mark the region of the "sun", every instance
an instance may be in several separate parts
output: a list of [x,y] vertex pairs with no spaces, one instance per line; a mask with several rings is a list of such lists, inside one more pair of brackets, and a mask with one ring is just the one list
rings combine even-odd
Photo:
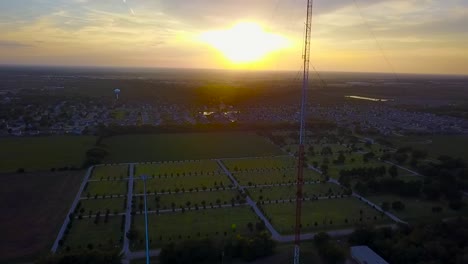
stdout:
[[265,57],[269,53],[288,47],[289,41],[283,36],[266,32],[258,24],[243,22],[235,25],[231,28],[226,30],[210,31],[201,34],[200,39],[204,42],[212,46],[224,54],[224,56],[234,63],[248,63],[258,61]]

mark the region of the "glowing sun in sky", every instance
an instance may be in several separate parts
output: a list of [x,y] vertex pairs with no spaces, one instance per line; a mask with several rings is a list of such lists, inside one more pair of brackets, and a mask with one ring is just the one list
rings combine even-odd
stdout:
[[204,42],[209,44],[218,50],[233,63],[245,63],[254,62],[262,59],[269,53],[285,48],[289,45],[289,41],[284,37],[279,35],[266,32],[257,23],[247,23],[238,23],[231,28],[226,30],[211,31],[201,34],[200,39]]

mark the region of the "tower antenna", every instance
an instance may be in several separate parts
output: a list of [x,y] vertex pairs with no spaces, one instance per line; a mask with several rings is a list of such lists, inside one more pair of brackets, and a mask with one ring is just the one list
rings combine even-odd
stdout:
[[303,175],[304,169],[304,143],[306,135],[305,131],[306,99],[306,91],[309,84],[310,51],[312,18],[313,4],[313,0],[307,0],[307,16],[305,26],[303,61],[303,72],[302,93],[301,100],[300,121],[299,146],[297,168],[297,180],[296,185],[297,189],[296,196],[296,215],[295,236],[294,259],[294,264],[300,264],[300,246],[301,224],[301,216],[303,196],[303,185],[304,179]]

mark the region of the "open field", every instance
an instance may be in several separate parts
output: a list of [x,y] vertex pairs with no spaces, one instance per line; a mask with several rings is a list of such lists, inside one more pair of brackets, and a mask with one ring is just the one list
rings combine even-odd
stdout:
[[100,196],[105,195],[126,194],[127,192],[127,181],[99,181],[95,182],[88,182],[87,187],[86,187],[81,195],[83,197],[89,196],[92,197],[96,195]]
[[[248,191],[251,198],[256,201],[275,200],[284,200],[295,199],[296,195],[296,185],[292,185],[288,186],[273,187],[255,188],[249,188]],[[308,198],[312,198],[314,196],[320,197],[334,195],[341,195],[343,192],[342,187],[335,184],[327,183],[320,183],[318,184],[310,184],[304,185],[303,190],[304,197]]]
[[135,174],[141,176],[139,175],[156,176],[181,176],[203,174],[215,172],[220,174],[222,171],[216,162],[211,160],[198,160],[196,161],[183,161],[165,162],[153,164],[140,164],[136,166]]
[[[379,206],[384,202],[389,202],[390,204],[395,201],[400,201],[404,203],[405,209],[400,211],[396,211],[392,209],[388,210],[400,218],[411,223],[419,221],[425,221],[430,220],[441,219],[458,215],[462,212],[468,215],[468,210],[466,206],[460,211],[455,211],[449,208],[447,203],[442,201],[430,201],[424,200],[417,198],[405,198],[393,195],[381,195],[377,196],[365,197]],[[433,212],[432,209],[434,207],[438,207],[442,208],[442,212]]]
[[72,250],[81,248],[84,249],[90,244],[92,244],[93,248],[117,248],[121,247],[122,243],[120,240],[123,235],[121,229],[122,217],[118,216],[113,217],[109,217],[108,222],[104,223],[104,215],[100,215],[100,220],[98,224],[94,223],[94,218],[75,219],[69,234],[66,237],[64,241],[64,248],[68,247]]
[[50,171],[51,168],[67,167],[81,167],[84,161],[86,151],[94,145],[96,138],[92,136],[45,136],[43,137],[12,137],[0,138],[0,160],[2,160],[0,167],[0,172],[16,172],[20,167],[28,171]]
[[[282,183],[292,183],[296,181],[297,177],[297,169],[289,169],[287,170],[274,170],[258,172],[236,172],[232,174],[236,179],[240,185],[246,186],[257,185],[262,185]],[[317,181],[324,180],[322,176],[316,172],[305,168],[304,173],[304,181],[308,182],[313,181]]]
[[228,169],[232,172],[245,171],[249,171],[253,170],[255,171],[259,171],[267,169],[280,169],[293,168],[297,166],[295,158],[288,156],[282,156],[280,157],[264,157],[254,158],[232,159],[224,159],[223,162]]
[[[249,222],[255,224],[258,220],[256,215],[251,211],[250,207],[236,207],[234,208],[213,209],[173,214],[149,215],[148,219],[149,229],[149,234],[151,241],[150,248],[157,248],[172,241],[181,241],[188,238],[207,237],[215,239],[222,239],[226,236],[231,236],[236,234],[249,232],[247,226]],[[144,216],[138,215],[133,218],[133,224],[139,235],[138,240],[133,242],[132,248],[140,249],[144,247]],[[234,223],[236,226],[236,232],[233,232],[232,227]]]
[[111,155],[106,158],[106,162],[116,163],[123,162],[167,161],[173,160],[209,159],[212,158],[231,158],[251,156],[256,156],[279,155],[283,154],[281,150],[263,138],[251,133],[200,133],[182,134],[137,135],[113,136],[102,141]]
[[17,261],[29,261],[33,260],[40,254],[47,253],[50,249],[67,214],[71,204],[77,192],[83,177],[83,171],[77,171],[73,172],[54,172],[15,174],[10,174],[0,175],[1,182],[0,187],[0,207],[3,211],[0,215],[0,231],[4,242],[0,248],[0,263],[14,263]]
[[109,180],[112,179],[123,179],[128,177],[128,166],[126,165],[114,165],[112,166],[97,166],[94,168],[92,173],[90,179],[96,180],[105,179]]
[[[225,191],[199,192],[186,193],[168,194],[155,196],[153,195],[147,196],[147,202],[148,210],[153,210],[157,209],[159,204],[159,209],[171,209],[174,202],[174,208],[187,207],[187,202],[190,202],[189,206],[192,207],[198,206],[202,209],[204,201],[206,207],[216,206],[219,199],[220,204],[231,204],[231,200],[234,199],[237,204],[238,200],[242,198],[236,190],[227,190]],[[143,196],[133,198],[136,205],[143,204]]]
[[[373,209],[355,198],[343,198],[341,199],[331,199],[308,202],[303,202],[302,217],[303,233],[312,232],[335,229],[342,229],[349,228],[362,223],[370,223],[375,224],[390,223],[390,219],[386,218],[379,212]],[[291,234],[294,232],[295,220],[295,203],[266,204],[262,205],[267,217],[269,217],[276,230],[282,234]]]
[[125,211],[125,209],[124,198],[105,198],[103,199],[88,199],[80,200],[80,205],[79,210],[83,209],[84,211],[83,215],[84,215],[88,214],[90,210],[91,211],[95,214],[99,211],[104,214],[108,208],[110,210],[111,215],[112,213],[116,212],[120,213]]
[[435,136],[414,136],[394,137],[391,139],[398,147],[409,146],[418,149],[423,150],[427,150],[432,158],[436,158],[441,155],[446,155],[454,157],[462,158],[466,161],[468,161],[468,148],[465,147],[468,145],[468,135],[437,135]]
[[[198,188],[199,190],[206,189],[215,188],[223,186],[227,187],[232,184],[228,177],[224,174],[207,175],[177,176],[167,176],[167,178],[163,176],[161,178],[157,177],[146,180],[146,184],[147,192],[151,193],[158,192],[168,192],[169,190],[172,192],[176,192],[176,189],[190,191],[188,190]],[[134,180],[134,192],[137,194],[144,193],[144,187],[143,180]]]

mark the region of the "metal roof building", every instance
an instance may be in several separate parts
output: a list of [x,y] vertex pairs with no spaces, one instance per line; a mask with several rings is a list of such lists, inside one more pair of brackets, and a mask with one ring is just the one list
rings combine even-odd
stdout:
[[382,258],[371,249],[367,246],[353,246],[355,247],[351,247],[351,257],[359,264],[390,264]]

